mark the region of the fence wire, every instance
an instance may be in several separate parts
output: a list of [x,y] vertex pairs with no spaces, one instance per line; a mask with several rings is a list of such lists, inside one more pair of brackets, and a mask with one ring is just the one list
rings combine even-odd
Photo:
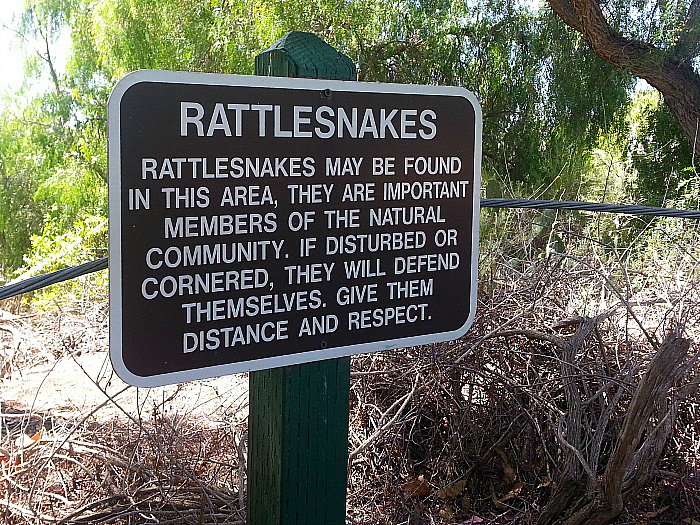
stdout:
[[655,207],[584,202],[516,199],[500,199],[481,199],[481,208],[520,208],[573,210],[595,212],[614,213],[631,215],[648,216],[700,219],[700,211]]
[[108,268],[108,257],[104,257],[90,262],[68,268],[58,270],[53,272],[32,277],[16,283],[13,283],[0,287],[0,300],[6,299],[14,296],[33,291],[87,274]]
[[[700,219],[700,211],[631,205],[624,205],[571,201],[564,201],[490,198],[492,199],[481,199],[481,208],[516,208],[572,210],[603,213],[613,213],[642,216],[670,217],[692,219],[696,220]],[[25,280],[0,287],[0,300],[7,299],[14,296],[33,291],[87,274],[108,268],[108,256],[100,259],[76,266],[29,278]]]

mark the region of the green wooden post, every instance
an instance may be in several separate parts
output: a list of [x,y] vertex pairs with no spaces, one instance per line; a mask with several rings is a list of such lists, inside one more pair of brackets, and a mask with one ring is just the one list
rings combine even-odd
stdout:
[[[350,358],[341,358],[249,373],[250,398],[247,521],[248,525],[344,525],[347,480]],[[255,60],[255,75],[346,80],[357,80],[356,68],[350,59],[310,33],[290,32],[258,55]]]

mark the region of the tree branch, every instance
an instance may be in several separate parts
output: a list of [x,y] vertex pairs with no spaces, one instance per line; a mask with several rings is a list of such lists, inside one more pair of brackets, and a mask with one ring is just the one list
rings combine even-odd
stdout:
[[573,7],[569,0],[547,0],[550,6],[556,15],[557,15],[569,26],[578,32],[583,34],[583,28],[579,19],[575,12]]
[[566,24],[583,35],[596,55],[616,68],[629,71],[634,75],[645,80],[663,95],[665,103],[676,120],[697,156],[700,156],[700,142],[695,141],[695,135],[700,116],[700,76],[693,68],[689,59],[699,46],[698,39],[700,32],[700,0],[692,0],[680,38],[671,53],[646,42],[626,38],[615,32],[608,23],[600,7],[599,0],[548,0],[550,7]]

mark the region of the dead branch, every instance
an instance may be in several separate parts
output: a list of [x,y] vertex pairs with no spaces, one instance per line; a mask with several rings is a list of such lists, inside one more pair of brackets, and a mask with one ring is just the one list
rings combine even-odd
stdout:
[[[412,390],[408,393],[400,398],[386,411],[381,416],[378,423],[380,426],[374,433],[349,454],[349,460],[351,461],[357,457],[360,453],[379,437],[384,431],[392,426],[401,416],[404,410],[413,397],[418,393],[426,389],[426,386],[418,387],[419,377],[417,374]],[[382,423],[388,416],[400,403],[401,405],[390,420],[383,424]]]
[[607,465],[602,479],[601,490],[592,501],[566,521],[564,525],[603,525],[619,515],[624,505],[622,486],[647,425],[658,404],[663,400],[672,386],[679,378],[679,371],[683,369],[683,362],[690,347],[690,341],[681,337],[676,333],[670,333],[660,347],[638,387],[627,411],[622,431],[618,439],[613,455]]

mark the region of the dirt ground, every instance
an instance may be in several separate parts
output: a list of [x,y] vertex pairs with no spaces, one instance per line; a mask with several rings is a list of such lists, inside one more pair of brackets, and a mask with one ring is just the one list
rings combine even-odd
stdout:
[[16,409],[50,414],[55,417],[70,420],[78,418],[100,422],[130,416],[143,419],[153,418],[154,413],[175,415],[184,413],[205,425],[215,424],[225,415],[235,413],[240,421],[247,419],[247,374],[242,374],[149,389],[129,387],[114,373],[110,361],[108,347],[108,326],[105,313],[94,311],[82,316],[77,312],[52,312],[44,316],[39,327],[27,323],[28,319],[0,310],[0,327],[12,328],[13,332],[1,331],[3,355],[26,354],[25,361],[14,358],[14,366],[6,372],[0,383],[0,397],[4,405]]
[[0,524],[54,523],[61,519],[65,523],[140,523],[197,522],[205,514],[216,523],[243,523],[243,491],[246,451],[245,429],[248,406],[248,378],[244,374],[145,390],[124,384],[113,371],[108,354],[108,321],[103,302],[83,308],[79,305],[26,316],[0,311]]

